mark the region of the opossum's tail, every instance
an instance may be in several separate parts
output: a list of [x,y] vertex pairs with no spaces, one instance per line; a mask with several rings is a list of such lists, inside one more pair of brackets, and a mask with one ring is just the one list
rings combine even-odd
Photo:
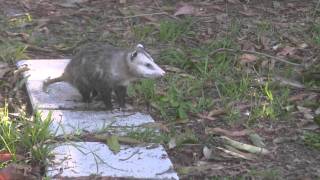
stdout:
[[42,90],[43,88],[43,91],[47,93],[48,91],[47,92],[47,87],[51,84],[58,82],[64,81],[64,77],[62,74],[62,76],[52,79],[50,79],[50,76],[48,79],[44,80]]

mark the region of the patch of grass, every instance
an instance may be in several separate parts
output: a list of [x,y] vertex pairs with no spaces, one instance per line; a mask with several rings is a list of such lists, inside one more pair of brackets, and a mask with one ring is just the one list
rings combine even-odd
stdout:
[[187,69],[193,66],[193,64],[187,56],[187,55],[184,50],[182,50],[178,48],[173,49],[172,47],[161,52],[159,59],[163,64],[171,65],[182,69]]
[[31,153],[31,163],[44,165],[46,160],[50,152],[50,147],[48,143],[52,139],[52,135],[49,129],[51,122],[51,112],[47,117],[43,119],[38,111],[35,115],[30,119],[22,115],[16,119],[12,119],[9,117],[7,104],[6,106],[0,109],[0,140],[1,150],[7,150],[14,158],[19,148],[19,153]]
[[270,169],[268,170],[251,170],[249,173],[250,176],[255,177],[259,179],[270,180],[278,180],[283,179],[280,176],[280,172],[278,170]]
[[17,132],[16,124],[13,123],[9,117],[8,109],[8,105],[6,103],[4,107],[0,109],[0,146],[1,150],[5,150],[9,152],[11,154],[15,156],[18,142],[20,134],[18,130]]
[[21,139],[21,143],[23,148],[27,151],[31,151],[31,155],[32,161],[37,162],[44,163],[50,152],[51,148],[49,144],[48,144],[53,137],[52,134],[49,129],[50,126],[52,121],[52,117],[51,119],[52,113],[50,112],[47,116],[47,117],[43,119],[40,112],[36,112],[34,116],[32,117],[30,121],[26,119],[24,121]]
[[162,42],[174,42],[183,36],[188,36],[192,34],[191,29],[192,24],[192,20],[191,18],[187,18],[180,21],[172,21],[174,20],[168,21],[169,20],[160,22],[159,33],[159,40]]
[[139,26],[137,25],[132,27],[132,30],[136,38],[139,42],[144,41],[145,41],[150,37],[152,37],[152,33],[156,30],[154,26],[149,25]]
[[177,77],[168,77],[169,82],[168,83],[168,88],[165,94],[157,98],[155,102],[160,110],[160,114],[166,119],[173,120],[180,119],[188,119],[188,112],[190,112],[192,105],[191,99],[187,98],[190,97],[187,93],[189,91],[187,91],[191,86],[190,82],[191,83],[190,79]]
[[155,97],[155,81],[151,79],[145,79],[131,86],[129,86],[128,91],[129,98],[130,97],[137,96],[139,93],[139,95],[145,102],[149,104]]
[[320,150],[320,135],[319,133],[307,132],[306,132],[303,137],[304,137],[304,140],[305,144],[313,148]]
[[136,139],[143,142],[160,143],[165,143],[169,141],[169,137],[168,134],[163,134],[158,132],[151,128],[140,128],[138,129],[133,131],[129,131],[127,135],[128,136],[132,138]]
[[318,45],[320,45],[320,24],[314,24],[311,29],[313,42]]
[[14,62],[17,60],[23,59],[27,59],[29,57],[25,54],[26,48],[27,50],[27,45],[24,44],[19,42],[13,41],[11,41],[1,42],[1,39],[0,42],[0,61],[9,62],[13,63]]
[[250,85],[250,81],[248,77],[249,76],[243,76],[239,78],[239,80],[232,79],[226,80],[219,80],[219,82],[217,84],[223,97],[228,97],[234,100],[238,100],[245,99],[247,96],[249,91]]

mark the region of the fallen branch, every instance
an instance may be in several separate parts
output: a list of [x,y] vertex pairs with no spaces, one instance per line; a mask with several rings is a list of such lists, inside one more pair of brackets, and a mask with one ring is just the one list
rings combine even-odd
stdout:
[[258,55],[268,57],[272,59],[274,59],[281,62],[289,64],[295,66],[303,66],[300,64],[294,63],[278,57],[274,56],[264,53],[254,51],[244,50],[238,50],[226,48],[220,48],[218,49],[217,49],[211,53],[210,52],[210,56],[211,56],[219,52],[223,52],[240,53],[245,53]]
[[242,150],[252,153],[265,155],[270,153],[267,149],[243,143],[233,140],[225,136],[221,136],[220,138],[227,144],[240,150]]

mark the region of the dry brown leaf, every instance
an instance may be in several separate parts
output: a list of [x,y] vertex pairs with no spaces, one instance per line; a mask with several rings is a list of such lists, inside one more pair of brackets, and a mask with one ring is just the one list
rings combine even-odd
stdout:
[[196,10],[195,9],[192,5],[184,3],[183,2],[182,6],[177,9],[177,10],[174,14],[174,16],[185,15],[192,15],[196,14]]
[[162,68],[166,71],[177,73],[181,73],[184,71],[181,69],[173,66],[167,65],[163,65]]
[[240,11],[239,13],[246,16],[251,17],[251,16],[255,16],[258,14],[255,13],[250,9],[246,6],[244,6],[244,11]]
[[11,164],[6,167],[0,170],[0,179],[7,180],[13,180],[24,179],[33,180],[37,179],[35,176],[31,175],[32,168],[30,167],[32,166],[22,165],[15,164]]
[[309,95],[311,94],[309,93],[299,93],[301,94],[294,95],[289,98],[288,99],[289,102],[293,102],[302,100]]
[[216,118],[208,116],[203,115],[199,113],[198,115],[197,113],[197,117],[201,118],[202,119],[213,121],[217,119]]
[[244,63],[242,64],[246,63],[249,63],[254,62],[258,59],[257,56],[250,54],[244,54],[240,56],[240,63]]
[[244,136],[248,134],[249,132],[248,130],[234,131],[230,131],[220,128],[217,127],[215,128],[206,127],[205,130],[205,134],[217,134],[230,136],[235,137]]
[[208,114],[209,117],[218,116],[226,113],[224,109],[222,108],[218,108],[220,109],[215,109],[210,111]]
[[9,152],[5,151],[1,151],[0,154],[0,162],[4,162],[8,161],[12,159],[12,156]]
[[291,47],[288,46],[284,47],[281,51],[276,54],[279,56],[291,56],[295,54],[297,50],[295,47]]

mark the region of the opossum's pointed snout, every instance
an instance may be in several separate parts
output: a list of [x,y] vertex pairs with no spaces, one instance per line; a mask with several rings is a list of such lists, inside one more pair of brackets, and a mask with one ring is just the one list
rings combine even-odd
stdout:
[[162,77],[167,73],[165,71],[161,69],[160,73],[160,77]]

